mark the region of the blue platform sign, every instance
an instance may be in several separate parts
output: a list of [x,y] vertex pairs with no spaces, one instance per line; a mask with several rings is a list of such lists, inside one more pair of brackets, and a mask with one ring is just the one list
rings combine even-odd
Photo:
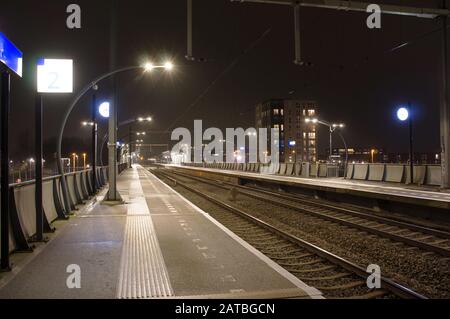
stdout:
[[7,66],[10,70],[14,72],[22,78],[22,72],[23,54],[4,34],[0,32],[0,62]]

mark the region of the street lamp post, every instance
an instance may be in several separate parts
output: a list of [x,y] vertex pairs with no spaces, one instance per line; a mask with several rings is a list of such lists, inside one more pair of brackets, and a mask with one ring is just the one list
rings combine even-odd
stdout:
[[129,151],[130,159],[129,164],[130,162],[129,168],[131,168],[133,163],[132,161],[133,161],[132,155],[133,149],[132,136],[132,132],[133,124],[130,124],[129,129]]
[[85,153],[82,154],[83,158],[83,169],[86,170],[86,160],[87,154]]
[[333,143],[332,134],[339,128],[341,129],[345,127],[345,124],[341,123],[337,124],[335,123],[331,123],[314,118],[306,118],[305,121],[307,123],[317,124],[321,124],[327,126],[329,129],[329,159],[331,163],[332,161],[333,152],[332,143]]
[[[91,126],[92,128],[92,140],[91,144],[92,160],[92,181],[93,189],[94,193],[95,193],[97,189],[96,176],[96,168],[97,156],[96,152],[97,148],[97,136],[98,124],[94,121],[96,121],[96,114],[95,116],[96,111],[94,109],[92,116],[93,121],[91,122],[86,121],[82,122],[82,126]],[[84,158],[84,169],[86,169],[86,159]],[[94,94],[93,102],[94,108],[95,106],[95,96]],[[86,155],[84,154],[83,154],[83,158]]]
[[341,128],[341,129],[345,127],[346,126],[342,123],[338,123],[340,124],[332,124],[329,126],[330,130],[330,162],[332,162],[333,151],[332,144],[332,135],[336,130],[337,128]]
[[72,154],[73,160],[73,172],[76,172],[76,162],[77,154],[75,153]]
[[[93,194],[95,194],[97,190],[97,170],[96,172],[97,166],[97,151],[98,131],[98,127],[96,115],[97,111],[96,106],[97,102],[96,98],[96,94],[94,93],[92,97],[91,114],[92,127],[91,138],[92,168],[92,182],[91,180],[93,190]],[[93,88],[95,92],[98,88],[98,85]]]
[[[130,147],[134,144],[135,146],[134,151],[136,154],[136,158],[139,159],[137,155],[138,147],[140,151],[141,144],[137,144],[139,143],[143,143],[145,141],[140,139],[139,139],[134,142],[133,141],[133,135],[130,135],[129,137],[130,143]],[[147,133],[144,131],[140,132],[130,132],[130,134],[132,134],[136,135],[136,137],[146,136]],[[141,118],[138,118],[139,123],[145,121]],[[132,156],[130,161],[132,162],[133,160],[133,156]],[[130,150],[130,154],[132,155],[132,153]],[[149,116],[150,120],[151,122],[151,118]]]
[[319,124],[327,126],[329,129],[330,137],[329,141],[330,153],[329,151],[330,162],[332,162],[333,149],[332,148],[332,133],[337,132],[341,139],[344,145],[346,151],[346,155],[344,171],[344,176],[346,176],[347,167],[348,163],[348,149],[347,144],[343,136],[340,132],[336,131],[338,128],[341,129],[345,127],[345,124],[341,123],[337,124],[335,123],[331,123],[317,119],[318,118],[306,118],[305,121],[306,123]]
[[[129,149],[130,155],[130,167],[131,169],[133,157],[131,156],[133,151],[133,147],[132,147],[134,143],[132,142],[133,140],[133,133],[136,133],[137,136],[144,135],[146,135],[146,132],[133,132],[133,124],[132,122],[129,128],[129,139],[130,151]],[[143,123],[144,122],[152,122],[152,117],[148,116],[146,117],[138,117],[135,122]]]
[[[108,133],[107,132],[104,136],[99,148],[100,160],[101,165],[103,165],[103,162],[101,154],[103,154],[104,147],[108,137]],[[130,119],[125,121],[118,124],[118,128],[131,124],[135,122],[139,121],[139,118],[135,119]],[[131,144],[133,143],[131,139],[129,138],[129,134],[128,136],[130,145],[130,154],[129,154],[131,157]],[[150,122],[154,120],[150,117],[145,118],[148,119],[145,121]],[[127,138],[127,135],[125,135],[124,138]],[[146,134],[146,132],[143,132],[144,133]],[[138,132],[141,133],[143,133],[142,132]]]
[[[70,207],[68,191],[66,182],[64,176],[64,171],[62,165],[62,139],[66,124],[71,113],[74,108],[82,97],[88,92],[96,87],[97,87],[98,83],[119,73],[131,71],[136,70],[144,70],[144,72],[150,72],[155,69],[164,69],[168,71],[172,70],[174,66],[171,62],[167,62],[163,65],[155,66],[151,63],[146,63],[145,65],[124,67],[107,73],[100,76],[95,79],[83,88],[71,103],[65,113],[58,133],[57,146],[57,162],[58,172],[62,175],[61,184],[64,201],[64,205],[68,211],[70,211]],[[114,184],[113,186],[114,190],[116,188]]]
[[30,158],[29,161],[29,166],[30,176],[30,180],[33,179],[32,172],[32,164],[36,161],[32,158]]
[[403,122],[408,121],[409,127],[409,151],[410,171],[410,183],[413,184],[414,182],[414,163],[413,142],[413,120],[411,112],[411,105],[412,104],[408,103],[408,107],[400,107],[397,111],[397,118],[401,121]]

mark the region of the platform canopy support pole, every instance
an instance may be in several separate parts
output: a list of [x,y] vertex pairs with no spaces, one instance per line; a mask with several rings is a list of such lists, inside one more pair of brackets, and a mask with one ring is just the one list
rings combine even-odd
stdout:
[[[441,60],[442,74],[442,82],[441,86],[442,94],[441,98],[440,117],[441,153],[441,165],[442,169],[441,188],[450,188],[450,135],[450,118],[449,95],[448,61],[448,17],[446,16],[441,17],[442,31],[442,42],[441,46],[442,54]],[[443,7],[446,8],[446,0],[443,0]]]
[[9,143],[8,143],[10,99],[10,86],[11,78],[10,73],[1,66],[1,104],[0,102],[1,111],[1,182],[0,186],[1,190],[1,209],[0,213],[1,215],[0,226],[1,236],[0,240],[1,244],[1,260],[0,271],[9,271],[11,268],[9,254]]

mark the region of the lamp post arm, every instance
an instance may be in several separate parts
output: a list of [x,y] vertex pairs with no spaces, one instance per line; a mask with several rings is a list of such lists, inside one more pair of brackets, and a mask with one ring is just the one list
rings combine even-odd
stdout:
[[73,109],[80,99],[89,91],[99,82],[116,74],[127,71],[139,69],[144,68],[140,66],[131,66],[118,69],[100,76],[83,88],[80,92],[75,98],[70,105],[65,114],[63,118],[59,132],[57,142],[57,164],[58,172],[61,176],[61,183],[65,207],[68,214],[71,210],[68,198],[68,194],[64,171],[62,167],[61,160],[62,157],[61,152],[62,139],[66,124],[71,113]]
[[325,122],[327,121],[319,120],[318,119],[318,123],[326,126],[330,127],[330,130],[332,126],[331,123]]

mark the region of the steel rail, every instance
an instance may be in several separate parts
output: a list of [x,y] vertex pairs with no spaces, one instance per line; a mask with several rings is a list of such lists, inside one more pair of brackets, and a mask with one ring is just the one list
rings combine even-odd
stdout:
[[[178,186],[182,187],[195,194],[233,213],[246,219],[259,226],[264,228],[297,245],[325,259],[334,264],[336,264],[362,278],[367,279],[367,274],[366,270],[357,265],[319,247],[273,226],[247,213],[224,202],[212,197],[169,176],[166,173],[158,172],[162,175],[173,182]],[[401,285],[385,277],[381,277],[382,288],[387,290],[399,297],[409,299],[428,299],[424,296],[415,292],[411,289]]]
[[[423,242],[413,239],[391,233],[371,227],[366,226],[322,213],[290,204],[278,201],[265,197],[247,192],[244,193],[244,195],[260,200],[264,201],[290,209],[302,212],[310,215],[319,218],[370,233],[378,236],[387,238],[429,251],[431,251],[446,257],[450,257],[450,250]],[[196,177],[177,172],[175,173],[210,185],[224,189],[230,189],[225,186]],[[409,226],[414,226],[414,230],[421,231],[420,229],[426,230],[428,233],[435,232],[433,230],[408,224],[403,224],[399,222],[394,221],[389,225],[411,229]],[[324,204],[324,208],[342,213],[346,211],[351,212],[351,210],[336,208],[333,206]],[[439,231],[435,231],[437,233],[432,236],[444,237],[440,235],[450,236],[450,234]],[[243,189],[245,186],[231,184],[223,181],[222,184],[227,184],[234,187]],[[260,190],[245,188],[248,191],[255,192],[259,192]],[[352,212],[355,217],[366,218],[361,215],[357,217],[358,212]],[[270,193],[271,196],[278,196],[274,193]],[[373,216],[373,222],[378,217]],[[382,223],[380,218],[378,222]]]

